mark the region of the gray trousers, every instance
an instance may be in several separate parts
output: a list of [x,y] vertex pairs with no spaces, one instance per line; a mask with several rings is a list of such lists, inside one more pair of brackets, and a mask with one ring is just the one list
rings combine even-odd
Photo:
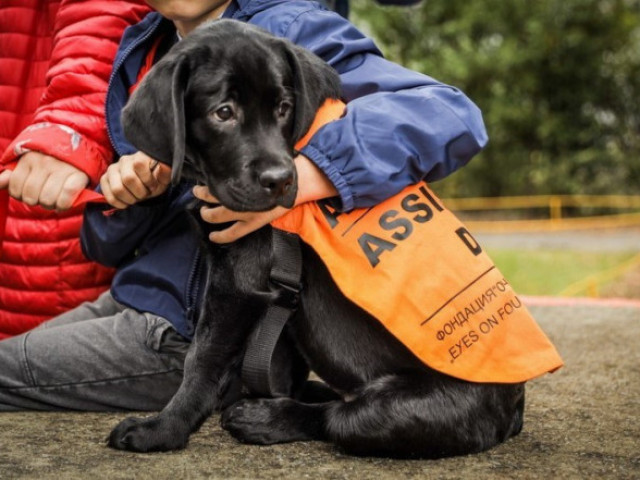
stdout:
[[39,410],[82,410],[87,411],[160,410],[169,402],[181,383],[184,360],[189,342],[177,333],[166,319],[150,314],[143,314],[118,304],[107,291],[94,302],[86,303],[24,334],[0,341],[0,411]]

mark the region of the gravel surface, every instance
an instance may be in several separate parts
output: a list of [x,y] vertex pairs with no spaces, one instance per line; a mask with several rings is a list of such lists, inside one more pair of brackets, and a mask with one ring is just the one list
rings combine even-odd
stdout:
[[640,472],[640,307],[574,306],[534,306],[530,308],[561,353],[567,365],[558,372],[530,382],[528,388],[525,427],[519,436],[486,453],[434,461],[398,461],[386,459],[362,459],[345,456],[327,444],[316,442],[260,447],[239,444],[219,428],[217,415],[209,420],[184,451],[158,454],[133,454],[114,451],[105,447],[104,440],[111,429],[125,414],[51,413],[0,413],[0,479],[197,479],[374,479],[378,480],[419,479],[592,479],[639,479]]

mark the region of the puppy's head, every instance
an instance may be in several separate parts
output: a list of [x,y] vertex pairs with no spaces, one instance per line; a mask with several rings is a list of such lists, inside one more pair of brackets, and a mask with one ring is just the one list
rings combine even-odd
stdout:
[[340,82],[336,72],[316,56],[284,39],[277,38],[254,26],[231,20],[216,20],[195,30],[154,66],[141,83],[125,108],[122,117],[125,135],[136,148],[173,167],[172,179],[174,183],[184,178],[207,186],[223,205],[235,211],[257,211],[270,209],[277,205],[291,207],[296,197],[297,187],[293,145],[308,129],[320,105],[328,98],[339,98]]

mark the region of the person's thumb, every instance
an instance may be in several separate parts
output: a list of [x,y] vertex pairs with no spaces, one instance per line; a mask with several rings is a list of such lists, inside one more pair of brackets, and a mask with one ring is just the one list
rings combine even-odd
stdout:
[[169,165],[159,162],[157,166],[153,170],[153,175],[156,180],[161,186],[165,187],[169,185],[171,181],[171,175],[172,169]]
[[11,176],[11,170],[5,170],[1,172],[0,173],[0,190],[2,190],[8,188]]

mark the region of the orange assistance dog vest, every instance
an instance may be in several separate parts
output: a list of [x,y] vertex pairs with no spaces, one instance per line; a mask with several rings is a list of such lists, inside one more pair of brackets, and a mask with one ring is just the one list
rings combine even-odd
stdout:
[[[539,327],[507,281],[461,222],[446,208],[424,182],[410,187],[375,207],[343,213],[335,211],[325,201],[300,205],[271,224],[276,228],[297,234],[318,253],[343,294],[374,317],[424,363],[435,370],[467,381],[510,383],[523,382],[560,368],[563,363],[557,351]],[[299,149],[319,127],[341,115],[345,105],[331,100],[320,111],[311,130],[298,144]]]

